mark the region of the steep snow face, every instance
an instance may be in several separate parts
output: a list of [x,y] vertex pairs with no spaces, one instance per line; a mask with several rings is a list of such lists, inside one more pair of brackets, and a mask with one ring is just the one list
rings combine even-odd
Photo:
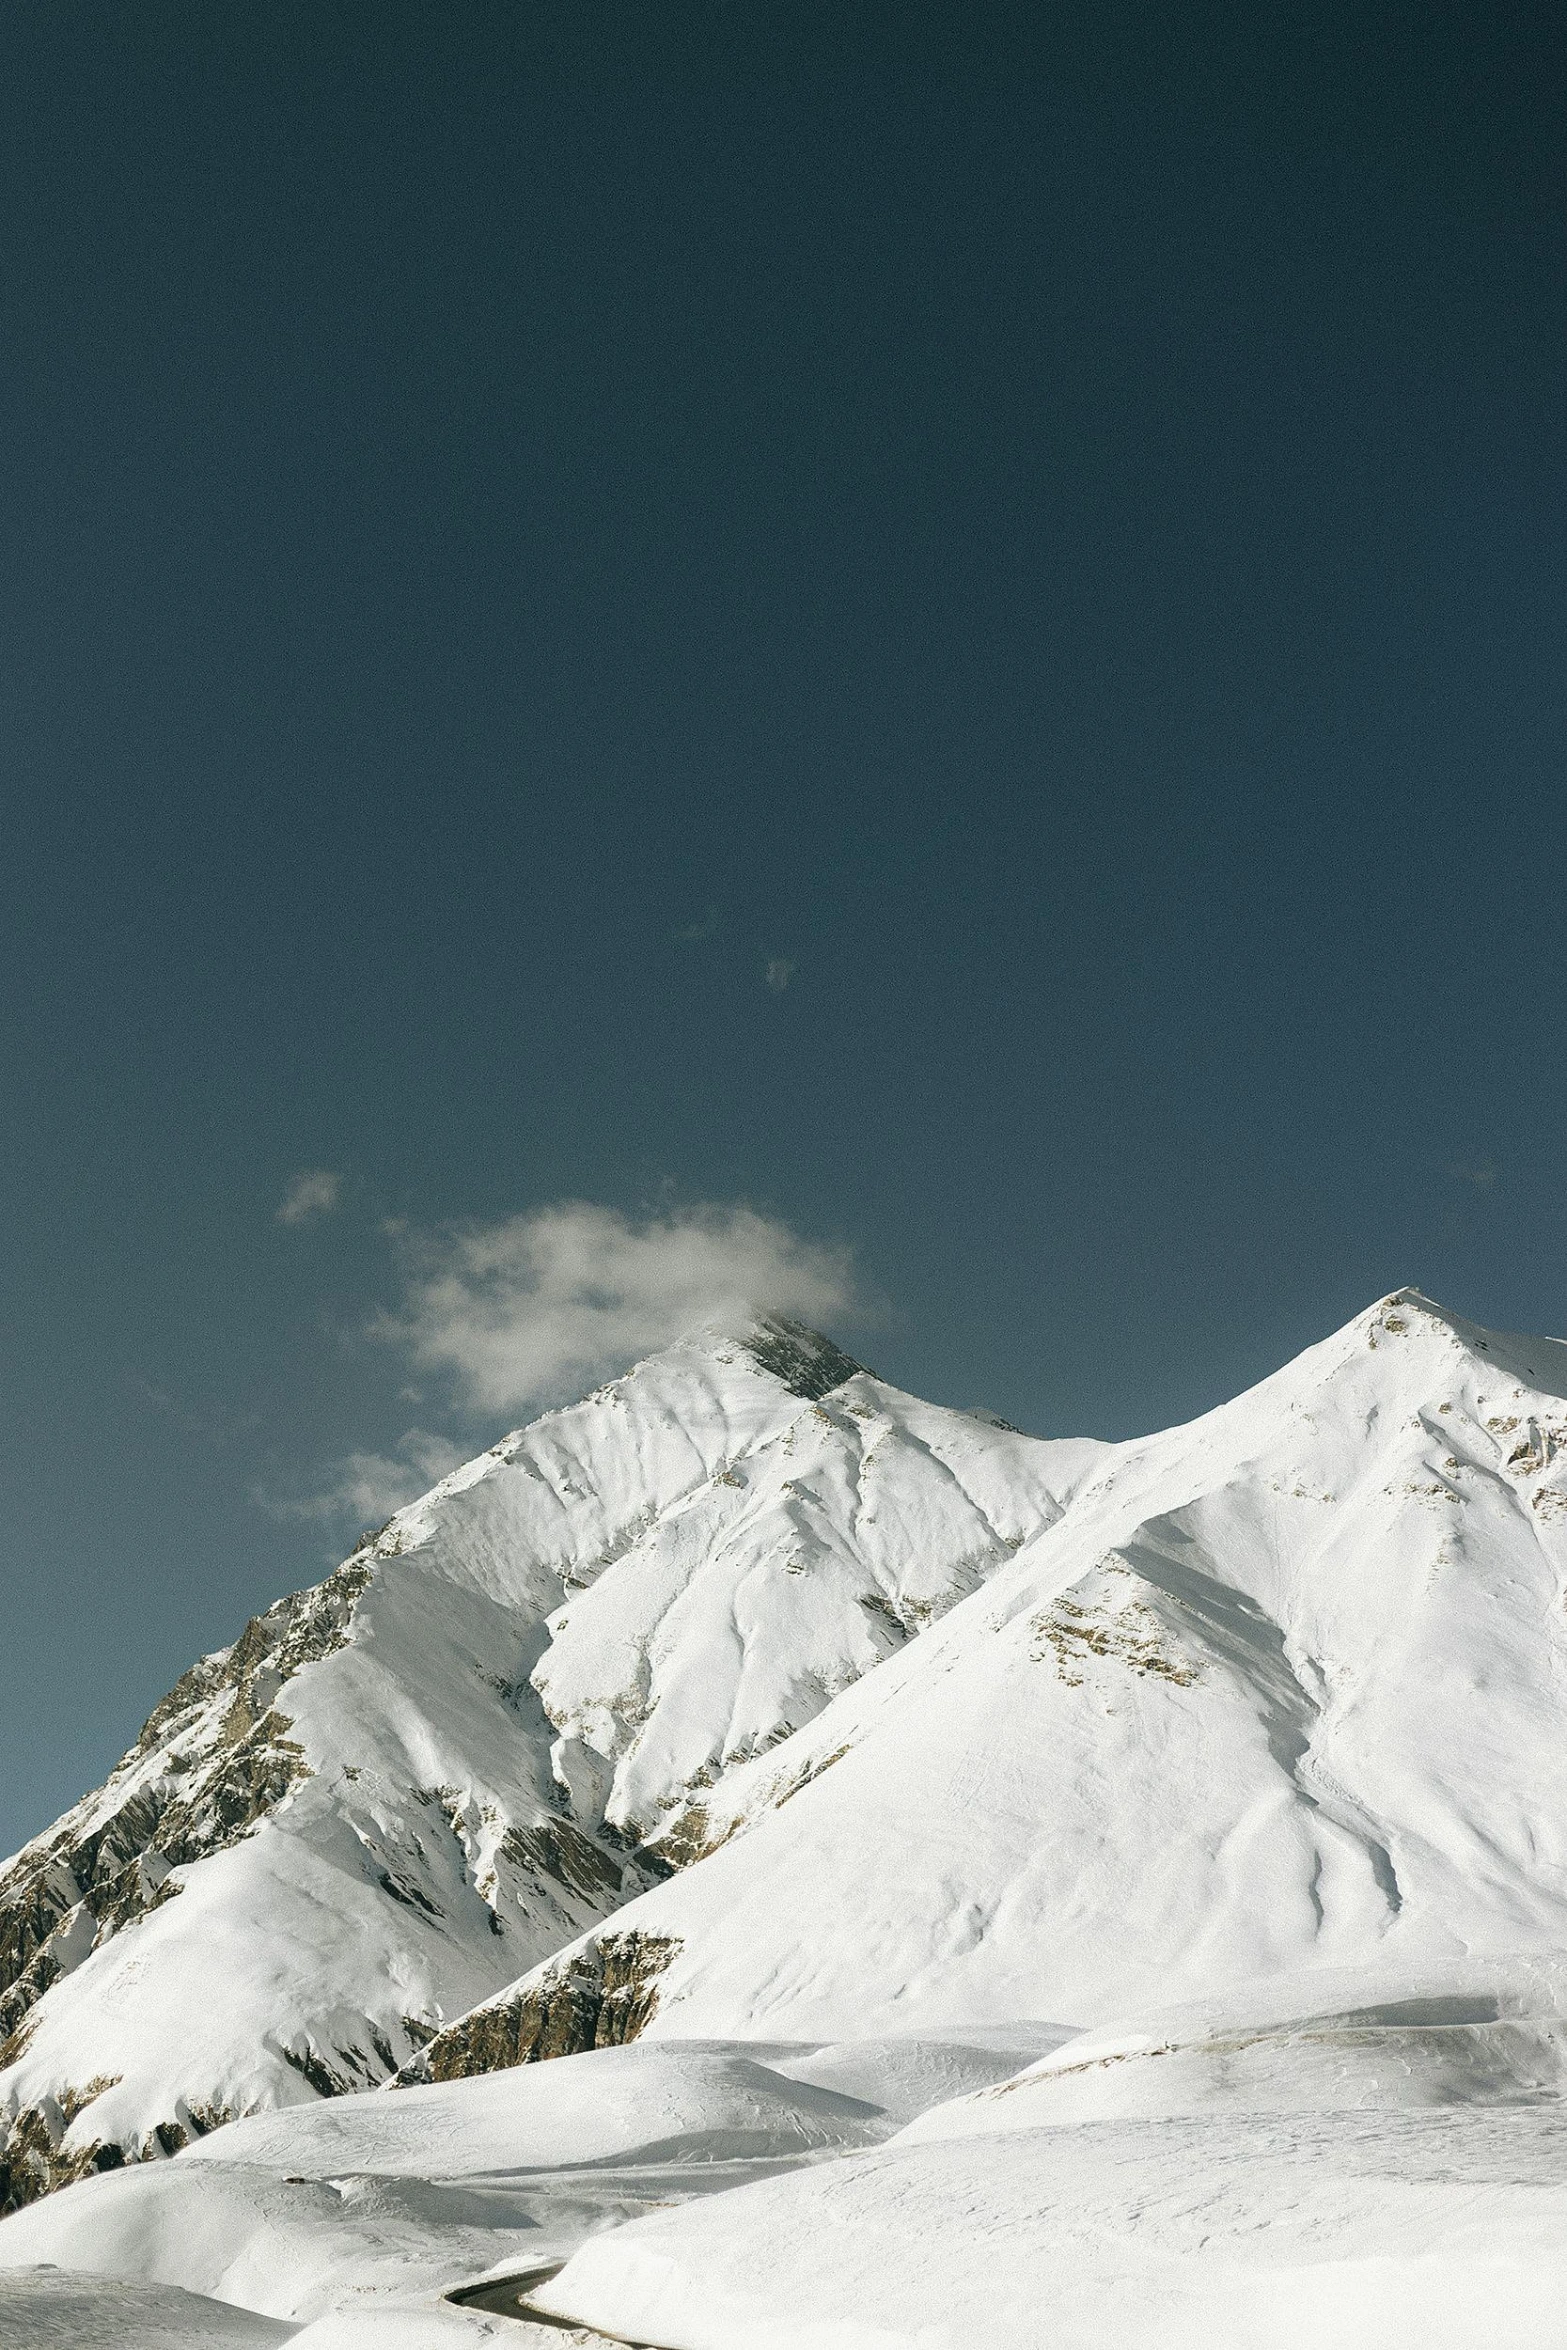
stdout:
[[[1239,1399],[1189,1426],[1116,1450],[1077,1488],[1065,1513],[930,1632],[838,1698],[788,1744],[729,1775],[708,1803],[702,1866],[634,1900],[613,1932],[645,1954],[637,2002],[651,2034],[854,2035],[1032,2013],[1093,2020],[1299,1967],[1563,1946],[1567,1932],[1567,1347],[1482,1333],[1401,1292]],[[592,1974],[593,1936],[434,2043],[425,2061],[437,2075],[466,2047],[474,2061],[501,2061]]]
[[0,1871],[0,2111],[12,2119],[0,2167],[0,2207],[127,2156],[167,2153],[232,2115],[314,2099],[385,2078],[438,2029],[702,1848],[707,1794],[734,1768],[797,1732],[845,1688],[1001,1566],[1060,1509],[1105,1448],[1046,1444],[899,1396],[809,1331],[770,1320],[684,1341],[577,1405],[508,1438],[402,1512],[318,1589],[284,1601],[182,1679],[108,1782]]
[[969,1416],[924,1405],[861,1373],[796,1413],[771,1441],[725,1457],[699,1488],[659,1517],[624,1553],[614,1575],[575,1574],[566,1603],[549,1620],[550,1645],[532,1679],[561,1735],[558,1768],[590,1806],[603,1786],[604,1817],[629,1839],[662,1842],[676,1861],[692,1857],[704,1838],[706,1788],[741,1763],[771,1750],[1007,1562],[1028,1538],[1060,1515],[1063,1501],[1110,1449],[1090,1442],[1043,1444]]

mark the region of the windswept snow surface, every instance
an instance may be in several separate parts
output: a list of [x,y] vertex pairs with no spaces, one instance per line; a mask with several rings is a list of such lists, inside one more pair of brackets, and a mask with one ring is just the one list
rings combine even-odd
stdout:
[[886,2148],[641,2220],[590,2241],[534,2298],[579,2323],[680,2350],[1034,2350],[1560,2350],[1567,2337],[1567,2115],[1554,2111],[1468,2110],[1458,2113],[1255,2115],[1083,2124]]
[[769,1321],[685,1340],[588,1399],[504,1441],[402,1512],[317,1592],[283,1603],[185,1678],[107,1785],[0,1871],[0,2111],[16,2123],[0,2161],[0,2209],[91,2167],[100,2148],[154,2158],[232,2116],[373,2084],[410,2058],[425,2037],[636,1894],[691,1847],[703,1800],[726,1773],[805,1726],[837,1694],[1009,1560],[1105,1452],[1093,1443],[1047,1444],[898,1394],[809,1332]]
[[175,2288],[111,2281],[99,2276],[42,2267],[0,2275],[0,2340],[7,2350],[260,2350],[296,2337],[297,2329]]
[[1226,2109],[1262,2113],[1406,2111],[1463,2106],[1555,2106],[1567,2096],[1567,1956],[1506,1959],[1469,1959],[1413,1968],[1392,1965],[1303,1971],[1173,2008],[1131,2016],[1072,2037],[1016,2076],[945,2103],[932,2102],[902,2135],[903,2144],[1088,2121],[1195,2116]]

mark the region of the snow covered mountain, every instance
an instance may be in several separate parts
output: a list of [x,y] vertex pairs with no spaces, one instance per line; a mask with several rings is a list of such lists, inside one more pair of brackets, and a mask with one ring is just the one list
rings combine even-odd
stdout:
[[410,2072],[435,2079],[613,2035],[595,2015],[606,1986],[631,1998],[650,2036],[845,2037],[1038,2015],[1087,2023],[1295,1968],[1567,1947],[1567,1346],[1484,1334],[1405,1292],[1380,1304],[1247,1394],[1186,1427],[1115,1449],[1075,1489],[1068,1508],[928,1633],[839,1695],[782,1747],[731,1771],[676,1827],[701,1864],[644,1893],[497,1999],[436,2035]]
[[[279,1603],[184,1676],[107,1782],[0,1870],[0,2209],[122,2160],[167,2154],[237,2114],[314,2100],[385,2080],[443,2026],[694,1856],[705,1810],[733,1771],[791,1740],[846,1688],[992,1575],[1060,1511],[1104,1448],[1044,1442],[898,1394],[798,1325],[765,1319],[683,1341],[577,1405],[508,1438],[399,1514],[319,1587]],[[624,2033],[637,2022],[635,1983],[617,1986]]]
[[[534,2314],[675,2350],[959,2350],[978,2334],[1002,2350],[1567,2350],[1567,1346],[1481,1332],[1403,1291],[1234,1402],[1185,1427],[1121,1446],[1049,1445],[896,1395],[809,1334],[773,1325],[693,1339],[459,1473],[330,1579],[196,1670],[107,1789],[11,1865],[6,1933],[41,1925],[10,2070],[14,2215],[0,2223],[0,2333],[158,2349],[172,2339],[295,2339],[303,2350],[459,2350]],[[398,2059],[395,2093],[328,2094]],[[202,2094],[252,2116],[199,2135]]]

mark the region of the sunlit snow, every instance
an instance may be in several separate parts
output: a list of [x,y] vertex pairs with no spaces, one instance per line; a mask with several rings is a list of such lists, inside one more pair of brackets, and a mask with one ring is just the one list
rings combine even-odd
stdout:
[[[103,2147],[131,2162],[42,2196],[0,2225],[0,2337],[76,2341],[183,2342],[194,2295],[311,2349],[528,2338],[525,2314],[448,2298],[491,2277],[565,2320],[673,2350],[1384,2350],[1567,2345],[1567,1347],[1473,1330],[1406,1291],[1201,1421],[1126,1445],[1048,1444],[895,1393],[803,1334],[705,1333],[456,1473],[362,1553],[356,1588],[303,1661],[218,1676],[58,1832],[87,1855],[50,1893],[34,1846],[0,1883],[45,1887],[3,2085],[20,2200]],[[132,1795],[221,1767],[262,1706],[285,1718],[281,1795],[192,1857],[160,1852],[156,1820],[194,1817],[162,1793],[113,1916],[84,1841]],[[152,2298],[94,2334],[93,2298],[133,2288]]]

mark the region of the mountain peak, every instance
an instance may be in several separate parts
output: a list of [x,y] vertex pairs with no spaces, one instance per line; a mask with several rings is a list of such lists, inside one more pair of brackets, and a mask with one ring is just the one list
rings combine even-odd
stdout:
[[[727,1366],[760,1373],[802,1401],[818,1401],[853,1377],[876,1375],[827,1336],[804,1323],[783,1314],[743,1305],[686,1331],[682,1336],[637,1360],[625,1373],[583,1400],[620,1392],[623,1381],[641,1382],[646,1376],[687,1375],[694,1369],[707,1378]],[[551,1420],[574,1413],[580,1406],[571,1403],[543,1416]]]
[[1350,1326],[1358,1331],[1364,1328],[1374,1340],[1380,1332],[1399,1337],[1422,1324],[1472,1360],[1554,1397],[1567,1397],[1567,1342],[1547,1337],[1496,1330],[1472,1322],[1413,1287],[1404,1287],[1381,1298]]
[[822,1334],[789,1317],[763,1313],[734,1333],[735,1339],[758,1367],[778,1379],[790,1392],[806,1400],[817,1401],[853,1377],[869,1370]]

